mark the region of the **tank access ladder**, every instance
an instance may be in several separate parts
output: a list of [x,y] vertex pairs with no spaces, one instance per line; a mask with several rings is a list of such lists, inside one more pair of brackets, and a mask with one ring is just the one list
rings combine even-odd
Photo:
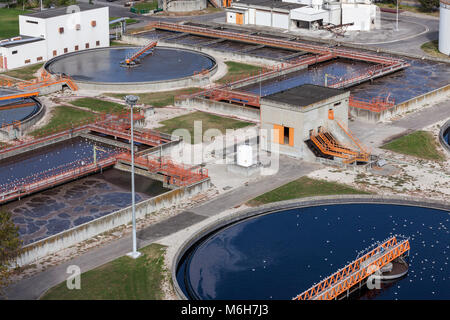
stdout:
[[147,44],[132,54],[128,56],[125,60],[121,62],[121,65],[126,67],[130,67],[134,66],[139,62],[138,58],[146,53],[157,45],[157,41],[152,41]]

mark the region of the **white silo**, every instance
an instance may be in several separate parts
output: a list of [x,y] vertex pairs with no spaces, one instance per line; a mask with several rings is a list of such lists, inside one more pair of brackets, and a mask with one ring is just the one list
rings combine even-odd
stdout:
[[439,51],[447,55],[450,55],[450,0],[440,0],[440,16],[439,39]]

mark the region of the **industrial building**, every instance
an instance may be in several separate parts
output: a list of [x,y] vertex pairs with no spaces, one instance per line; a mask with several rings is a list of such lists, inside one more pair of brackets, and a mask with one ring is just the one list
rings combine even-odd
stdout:
[[279,149],[279,153],[302,158],[310,159],[315,157],[308,147],[305,143],[314,131],[318,131],[321,127],[326,128],[331,128],[331,123],[335,118],[340,120],[345,127],[348,123],[348,110],[349,92],[343,90],[308,84],[304,85],[269,95],[261,99],[261,128],[268,133],[273,132],[272,141],[278,144]]
[[293,31],[304,29],[311,29],[315,30],[323,26],[332,25],[350,24],[347,30],[354,30],[369,31],[380,27],[380,11],[378,7],[372,4],[372,0],[344,0],[340,1],[326,0],[280,0],[276,1],[268,0],[237,0],[227,9],[226,22],[241,25],[245,24],[278,28]]
[[439,51],[450,56],[450,0],[440,0],[440,15],[439,38]]
[[20,35],[9,39],[0,40],[0,71],[18,68],[26,65],[46,61],[56,56],[71,52],[94,48],[105,47],[109,47],[109,7],[85,4],[78,4],[80,5],[51,9],[34,13],[19,15],[19,25]]

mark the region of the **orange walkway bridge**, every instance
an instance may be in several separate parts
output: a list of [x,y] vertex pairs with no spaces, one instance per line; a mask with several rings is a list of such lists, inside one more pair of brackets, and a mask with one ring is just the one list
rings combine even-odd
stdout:
[[377,245],[374,249],[368,250],[355,260],[302,293],[296,296],[293,300],[329,300],[338,299],[344,295],[348,296],[353,288],[360,287],[365,279],[374,274],[393,261],[406,255],[409,254],[410,246],[409,240],[405,238],[401,239],[397,239],[398,236],[394,236]]

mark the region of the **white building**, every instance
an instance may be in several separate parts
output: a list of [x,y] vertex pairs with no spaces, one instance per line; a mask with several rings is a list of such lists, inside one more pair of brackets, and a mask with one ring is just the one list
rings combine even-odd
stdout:
[[338,25],[342,24],[353,23],[353,25],[348,27],[348,30],[361,30],[368,31],[374,29],[379,28],[379,22],[380,12],[378,7],[372,4],[372,0],[235,0],[227,10],[226,19],[227,23],[266,26],[293,31],[301,29],[316,29],[321,26],[328,25]]
[[59,55],[71,52],[93,48],[105,47],[109,47],[109,8],[106,6],[91,5],[82,3],[76,6],[72,6],[47,10],[23,15],[19,15],[19,24],[20,36],[0,41],[0,70],[14,69],[28,64],[32,64],[45,61]]

